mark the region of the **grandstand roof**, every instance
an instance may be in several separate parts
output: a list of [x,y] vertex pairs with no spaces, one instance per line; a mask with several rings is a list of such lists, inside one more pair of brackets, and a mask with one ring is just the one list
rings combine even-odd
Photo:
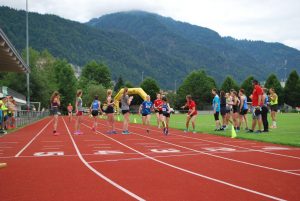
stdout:
[[30,71],[29,68],[18,53],[1,28],[0,29],[0,72],[13,72],[26,73]]

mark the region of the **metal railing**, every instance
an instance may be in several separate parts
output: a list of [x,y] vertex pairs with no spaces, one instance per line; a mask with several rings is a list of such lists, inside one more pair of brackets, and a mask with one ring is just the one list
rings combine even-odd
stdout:
[[25,125],[30,124],[38,120],[48,116],[50,115],[50,112],[48,111],[28,111],[23,110],[19,111],[16,111],[15,116],[15,121],[16,127],[20,127]]

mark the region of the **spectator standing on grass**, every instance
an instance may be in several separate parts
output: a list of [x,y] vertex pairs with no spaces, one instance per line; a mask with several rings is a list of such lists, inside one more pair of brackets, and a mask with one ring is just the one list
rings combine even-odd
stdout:
[[151,112],[153,109],[153,103],[152,103],[149,95],[147,95],[146,98],[146,100],[140,105],[139,110],[139,115],[140,113],[142,115],[142,119],[143,125],[147,126],[146,132],[149,134],[150,130],[149,129],[150,126]]
[[276,114],[278,109],[278,96],[275,92],[275,89],[274,88],[270,88],[269,93],[270,93],[269,98],[270,102],[271,116],[272,120],[272,124],[271,128],[277,128],[276,118]]
[[238,131],[240,130],[239,123],[239,114],[240,98],[239,100],[238,95],[236,91],[233,91],[232,94],[232,116],[234,128],[237,132]]
[[189,131],[189,125],[190,121],[192,122],[193,132],[194,133],[196,133],[195,128],[195,122],[197,114],[196,105],[195,100],[194,102],[191,95],[187,95],[186,97],[186,101],[187,101],[185,105],[181,107],[183,109],[187,107],[189,108],[186,120],[186,129],[184,131],[185,133]]
[[248,130],[248,125],[247,116],[248,110],[247,97],[244,93],[244,89],[240,89],[239,91],[240,103],[240,116],[239,127],[243,126],[242,125],[242,122],[244,122],[246,127],[245,130]]
[[57,133],[58,116],[58,109],[60,105],[60,98],[59,93],[58,91],[54,91],[51,97],[50,102],[51,108],[51,112],[53,116],[54,121],[53,128],[53,135],[59,135],[58,131]]
[[215,131],[220,131],[225,129],[222,126],[221,128],[221,124],[219,120],[220,106],[220,99],[217,93],[217,89],[215,87],[211,92],[213,95],[214,96],[212,104],[213,108],[213,112],[215,121],[216,127]]
[[252,100],[251,113],[252,111],[252,127],[253,128],[249,129],[248,133],[253,133],[255,129],[257,124],[258,124],[258,130],[254,132],[259,133],[261,133],[262,124],[261,107],[263,104],[263,99],[262,101],[263,95],[263,91],[257,80],[253,80],[252,83],[253,87],[253,91],[251,96],[250,97]]
[[3,101],[4,98],[2,96],[0,99],[0,123],[1,129],[0,130],[0,134],[5,134],[6,132],[4,128],[5,128],[4,123],[4,113],[2,109],[4,104]]
[[130,105],[132,101],[133,97],[134,96],[130,96],[129,98],[128,92],[128,88],[126,87],[125,86],[123,93],[123,94],[121,98],[121,110],[124,117],[123,125],[123,129],[122,134],[129,134],[128,128],[130,119]]
[[263,89],[264,93],[262,97],[262,100],[263,104],[261,108],[262,119],[263,127],[263,132],[267,132],[269,131],[268,116],[268,110],[269,100],[267,94],[266,95],[267,89]]
[[79,90],[77,90],[76,97],[75,107],[76,115],[75,130],[74,135],[78,135],[83,134],[80,130],[81,119],[83,114],[84,109],[83,108],[83,103],[82,98],[81,98],[83,93],[81,89]]
[[225,93],[226,92],[222,91],[220,93],[220,110],[222,118],[222,128],[225,129],[227,124],[226,121],[226,100]]

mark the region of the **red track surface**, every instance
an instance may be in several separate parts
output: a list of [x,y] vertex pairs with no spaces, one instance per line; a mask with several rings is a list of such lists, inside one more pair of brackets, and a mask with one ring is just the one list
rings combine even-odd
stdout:
[[[170,136],[164,136],[160,130],[153,127],[149,135],[145,131],[143,126],[134,124],[130,126],[131,135],[110,135],[104,134],[107,129],[105,121],[101,120],[96,133],[90,130],[92,123],[91,119],[85,118],[81,127],[84,134],[77,136],[73,135],[74,122],[69,123],[66,119],[59,118],[59,136],[53,136],[51,117],[43,120],[0,138],[0,162],[6,162],[8,167],[0,169],[0,201],[14,200],[18,201],[33,200],[45,201],[52,200],[98,200],[240,200],[300,200],[300,152],[299,148],[236,139],[232,139],[204,134],[185,134],[181,131],[170,130]],[[50,152],[56,152],[56,155],[47,156]],[[117,123],[117,128],[122,128],[121,123]]]

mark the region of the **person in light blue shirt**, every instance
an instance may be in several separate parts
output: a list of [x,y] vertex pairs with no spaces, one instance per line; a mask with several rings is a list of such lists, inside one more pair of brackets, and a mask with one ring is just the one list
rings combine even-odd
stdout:
[[212,88],[212,93],[214,97],[213,100],[213,109],[214,117],[216,125],[216,127],[215,131],[217,131],[224,130],[220,123],[219,119],[220,107],[220,99],[217,93],[217,89],[215,87],[213,90]]
[[148,135],[150,130],[149,129],[151,116],[151,112],[153,109],[153,104],[150,99],[150,96],[148,95],[147,94],[146,99],[141,105],[139,109],[139,114],[143,115],[142,116],[142,121],[144,126],[145,124],[147,127],[147,131]]

